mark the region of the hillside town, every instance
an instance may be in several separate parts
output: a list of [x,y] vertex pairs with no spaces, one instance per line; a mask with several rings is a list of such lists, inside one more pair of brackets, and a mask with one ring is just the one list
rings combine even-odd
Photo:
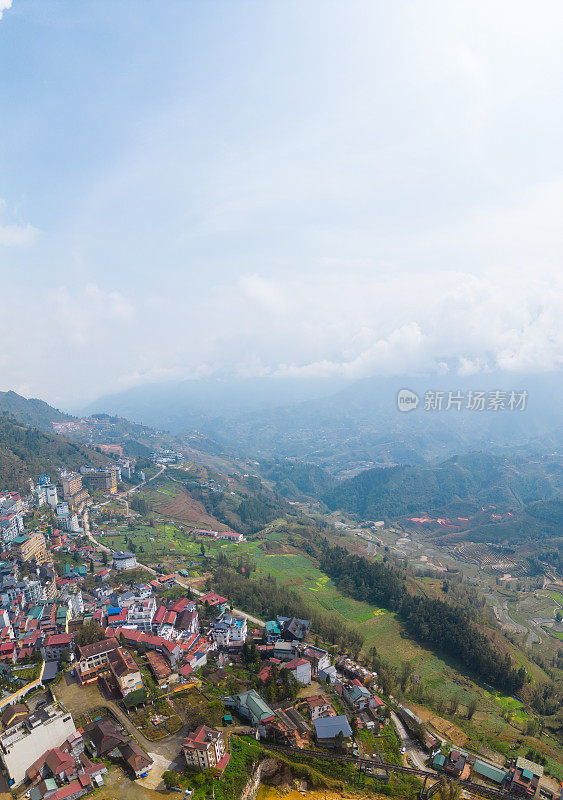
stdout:
[[[102,786],[112,768],[121,768],[129,780],[151,781],[154,787],[195,789],[190,783],[198,773],[222,776],[231,761],[231,748],[244,736],[270,747],[339,758],[383,785],[395,769],[426,779],[432,775],[466,782],[476,794],[520,797],[555,796],[543,783],[543,766],[521,756],[501,766],[463,750],[427,728],[411,710],[381,693],[377,674],[332,648],[320,646],[309,620],[281,616],[262,622],[233,609],[228,599],[212,591],[193,589],[179,573],[161,574],[138,562],[134,552],[100,550],[95,539],[85,537],[82,521],[96,491],[111,499],[123,477],[131,480],[135,465],[125,461],[99,469],[85,468],[76,474],[61,470],[57,481],[40,474],[26,497],[11,491],[0,496],[0,532],[2,544],[0,567],[0,681],[0,758],[5,786],[32,799],[74,800]],[[166,750],[166,758],[150,750],[169,739],[177,744],[177,751]],[[397,743],[383,752],[370,752],[378,740]],[[200,536],[220,534],[202,529]]]

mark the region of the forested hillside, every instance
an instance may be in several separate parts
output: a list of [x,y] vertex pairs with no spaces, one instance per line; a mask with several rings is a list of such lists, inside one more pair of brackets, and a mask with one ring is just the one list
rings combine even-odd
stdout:
[[337,480],[324,469],[316,465],[293,459],[283,459],[285,460],[264,461],[261,465],[262,474],[265,479],[274,482],[278,491],[283,495],[291,499],[300,499],[303,495],[317,497],[329,491],[337,485]]
[[456,456],[436,465],[430,464],[367,470],[349,480],[343,481],[323,495],[322,499],[330,509],[339,508],[367,519],[397,517],[413,513],[443,509],[460,501],[473,502],[476,510],[481,504],[492,504],[503,509],[557,496],[562,486],[561,466],[558,460],[546,458],[533,461],[516,458],[508,459],[498,456],[481,453],[471,453],[461,456]]
[[42,400],[33,398],[29,399],[25,398],[13,391],[0,392],[0,415],[7,415],[18,422],[51,432],[53,422],[60,422],[71,421],[73,417],[56,409]]
[[397,612],[410,635],[422,642],[447,653],[489,683],[511,694],[521,689],[526,680],[525,670],[514,665],[509,655],[500,651],[482,631],[468,608],[439,599],[434,599],[409,592],[403,575],[391,566],[350,554],[342,547],[324,547],[320,559],[320,566],[343,592],[351,597],[369,602]]
[[8,417],[0,417],[0,489],[29,490],[28,478],[43,473],[50,473],[61,467],[75,470],[84,464],[98,465],[107,463],[107,457],[57,435],[45,433],[37,429],[23,425]]

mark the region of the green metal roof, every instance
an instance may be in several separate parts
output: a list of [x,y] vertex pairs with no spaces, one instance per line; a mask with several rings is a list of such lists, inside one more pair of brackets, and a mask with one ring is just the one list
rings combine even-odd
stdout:
[[507,775],[506,771],[496,767],[481,760],[478,758],[475,762],[473,769],[476,773],[496,783],[501,784],[503,783]]
[[446,758],[443,754],[439,752],[435,756],[433,760],[433,766],[436,768],[443,768]]

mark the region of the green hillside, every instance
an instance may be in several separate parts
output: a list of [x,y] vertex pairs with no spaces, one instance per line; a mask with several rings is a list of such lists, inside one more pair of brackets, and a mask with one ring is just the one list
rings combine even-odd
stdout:
[[510,459],[482,453],[470,453],[462,456],[456,456],[440,463],[366,470],[351,479],[340,482],[337,486],[323,495],[323,500],[329,508],[344,510],[364,518],[392,518],[423,511],[437,511],[464,500],[477,504],[491,504],[501,508],[515,508],[523,504],[554,497],[561,491],[561,468],[558,460],[542,459],[531,460],[514,457]]
[[48,431],[52,431],[52,423],[70,421],[73,417],[56,409],[40,399],[27,399],[13,391],[0,392],[0,415],[6,415],[23,424]]
[[75,470],[84,465],[99,465],[107,463],[107,457],[58,435],[44,433],[36,428],[28,427],[8,417],[0,417],[0,488],[25,491],[29,489],[28,478],[43,473],[51,473],[60,467]]

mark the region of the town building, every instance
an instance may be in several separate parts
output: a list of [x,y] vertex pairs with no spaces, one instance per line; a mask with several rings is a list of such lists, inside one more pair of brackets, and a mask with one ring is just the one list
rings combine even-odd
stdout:
[[137,560],[135,555],[127,551],[115,551],[113,554],[113,567],[119,571],[123,571],[135,568],[137,565]]
[[76,676],[80,684],[86,684],[94,682],[103,673],[109,670],[110,655],[119,647],[117,640],[112,637],[101,641],[81,646],[77,646],[77,662],[75,670]]
[[309,715],[312,721],[323,717],[336,716],[336,712],[331,703],[324,695],[316,695],[318,696],[308,697],[306,701]]
[[16,558],[18,558],[22,561],[27,562],[34,560],[38,565],[51,560],[47,548],[45,537],[41,531],[37,530],[23,535],[18,536],[12,540],[12,550]]
[[540,780],[543,775],[544,771],[542,766],[523,757],[518,757],[516,761],[515,766],[509,777],[507,788],[510,793],[520,797],[534,797],[538,791]]
[[66,740],[75,736],[77,732],[71,715],[62,704],[53,704],[29,714],[18,721],[14,720],[6,725],[0,736],[0,758],[9,776],[12,785],[18,786],[25,778],[27,769],[47,750],[54,747],[58,747]]
[[189,734],[183,741],[182,746],[187,765],[202,770],[215,768],[223,771],[230,758],[226,752],[225,741],[222,732],[201,724],[194,732]]
[[118,471],[116,467],[107,467],[99,469],[82,468],[82,478],[92,489],[99,489],[103,492],[114,494],[117,492],[118,478]]
[[344,715],[329,717],[319,717],[313,721],[316,741],[319,746],[331,748],[335,746],[340,738],[344,743],[352,738],[352,732],[347,717]]
[[132,692],[136,691],[143,688],[141,673],[134,659],[128,651],[118,647],[108,654],[110,669],[121,695],[125,697]]
[[281,669],[289,671],[298,682],[304,685],[307,685],[311,683],[311,662],[304,658],[297,657],[282,665]]
[[58,491],[56,485],[49,483],[44,486],[46,501],[53,509],[57,507],[58,501]]
[[147,633],[151,632],[153,619],[156,612],[156,602],[153,596],[149,598],[132,602],[127,609],[127,625]]

